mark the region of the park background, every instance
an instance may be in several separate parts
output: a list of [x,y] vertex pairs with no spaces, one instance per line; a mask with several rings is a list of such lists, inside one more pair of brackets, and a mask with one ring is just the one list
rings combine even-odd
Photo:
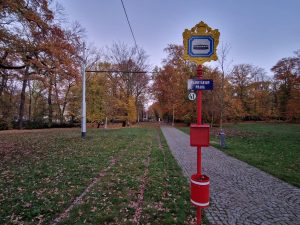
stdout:
[[[90,4],[65,1],[66,9],[56,2],[30,0],[26,1],[5,0],[1,2],[0,13],[0,171],[0,223],[15,224],[29,223],[36,224],[60,223],[65,224],[85,223],[96,224],[114,223],[123,224],[141,223],[166,224],[195,224],[195,209],[190,205],[188,183],[172,154],[159,127],[164,122],[171,124],[189,134],[187,125],[196,121],[196,104],[188,99],[187,80],[196,77],[196,65],[183,60],[182,33],[185,28],[189,29],[199,22],[199,16],[194,13],[192,18],[175,23],[175,17],[165,16],[166,20],[154,20],[158,24],[168,21],[169,26],[164,27],[165,33],[158,30],[147,36],[155,41],[150,45],[131,37],[121,3],[113,21],[118,21],[123,15],[119,31],[115,26],[107,26],[113,33],[107,43],[99,33],[93,36],[90,27],[68,19],[68,14],[79,18],[98,15],[105,15],[99,24],[108,24],[107,16],[116,11],[104,10],[117,5],[115,1],[111,6],[106,2],[102,9],[102,13],[75,14],[80,9],[99,9]],[[237,12],[236,3],[226,5],[226,13],[222,15],[222,7],[216,9],[219,14],[205,12],[203,20],[214,28],[220,28],[221,42],[218,48],[219,61],[204,66],[204,79],[214,79],[214,90],[203,92],[203,121],[211,125],[211,145],[219,148],[219,134],[221,127],[226,135],[226,147],[221,149],[224,153],[246,162],[290,184],[297,191],[300,184],[299,176],[300,64],[300,52],[297,40],[298,26],[294,26],[298,13],[288,13],[298,9],[296,0],[290,4],[265,1],[261,8],[249,2],[240,10],[248,13],[231,14]],[[85,65],[87,80],[87,118],[89,125],[86,138],[80,139],[80,130],[83,64]],[[246,19],[247,26],[232,22],[243,15],[247,17],[253,14],[248,8],[257,9],[258,17],[254,20]],[[269,29],[266,33],[256,20],[264,18],[264,12],[268,12]],[[243,43],[225,41],[235,30],[237,41],[239,36],[248,38]],[[158,11],[166,13],[166,8],[173,9],[180,5],[163,3]],[[252,48],[254,40],[263,40],[264,47]],[[139,5],[124,1],[129,12]],[[161,32],[164,37],[177,37],[177,40],[158,39]],[[160,55],[153,54],[156,45],[160,46]],[[170,10],[173,16],[180,15],[181,10]],[[135,18],[133,28],[139,27],[138,35],[145,26],[137,26]],[[121,129],[103,129],[106,120],[109,128],[125,127]],[[213,4],[206,7],[212,12],[218,6]],[[250,36],[256,28],[260,28],[254,39]],[[166,27],[180,27],[179,31],[170,30]],[[227,26],[223,21],[230,14]],[[101,43],[92,43],[97,36]],[[272,40],[267,35],[277,33]],[[95,28],[95,19],[89,23]],[[121,40],[112,35],[121,34]],[[183,8],[191,5],[180,3]],[[147,4],[143,10],[152,8]],[[248,32],[241,31],[245,26]]]
[[[27,5],[23,2],[6,1],[1,11],[1,30],[0,119],[0,129],[58,127],[78,125],[81,117],[82,75],[82,65],[86,64],[86,71],[100,70],[106,72],[98,73],[87,72],[87,121],[101,126],[105,121],[122,123],[127,125],[144,120],[156,120],[160,118],[169,122],[173,120],[189,124],[195,120],[196,112],[195,103],[188,100],[187,80],[196,76],[196,66],[182,59],[183,49],[182,44],[168,43],[164,46],[164,56],[160,64],[155,65],[151,64],[156,56],[149,55],[141,46],[137,45],[136,39],[125,42],[116,39],[105,45],[95,47],[94,43],[86,43],[85,48],[82,44],[96,35],[90,30],[86,31],[79,23],[70,21],[66,12],[81,19],[83,14],[76,14],[76,4],[73,10],[66,1],[67,9],[63,9],[63,3],[53,1],[49,6],[47,1],[38,2],[30,1]],[[227,43],[222,38],[222,32],[228,40],[227,30],[221,31],[221,40],[218,50],[219,60],[213,64],[207,64],[204,68],[204,78],[214,80],[214,90],[205,92],[203,98],[203,117],[205,122],[215,126],[223,122],[250,121],[275,121],[298,122],[300,117],[299,84],[300,52],[296,45],[290,54],[283,55],[268,68],[257,66],[250,62],[240,63],[239,58],[232,60],[231,53],[236,51],[236,46],[241,42]],[[266,49],[278,49],[277,57],[284,43],[290,50],[292,41],[286,43],[279,32],[276,45],[265,42]],[[287,16],[281,18],[280,27],[286,26],[287,32],[294,28],[295,36],[298,31],[290,21],[295,17]],[[278,24],[269,24],[270,28],[280,31]],[[268,58],[269,52],[259,53],[260,57]],[[126,22],[125,15],[118,16],[122,22]],[[263,36],[269,33],[259,32],[255,35]],[[98,36],[106,44],[103,34]],[[181,40],[181,32],[187,27],[182,27],[179,36]],[[259,49],[254,48],[253,52],[262,48],[258,42]],[[268,12],[273,19],[275,13]],[[254,54],[247,51],[244,56]],[[292,10],[290,6],[285,6],[287,10]],[[132,38],[128,28],[128,37]],[[134,73],[138,71],[145,71],[145,73]],[[114,10],[115,3],[110,6]],[[212,15],[207,14],[210,20]],[[221,13],[218,17],[225,16]],[[249,40],[249,45],[254,44]],[[244,53],[239,52],[239,57]],[[262,13],[260,8],[258,15]]]

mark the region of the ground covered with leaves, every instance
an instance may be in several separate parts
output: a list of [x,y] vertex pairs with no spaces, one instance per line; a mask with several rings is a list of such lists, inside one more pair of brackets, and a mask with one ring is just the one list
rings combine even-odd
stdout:
[[159,129],[149,127],[147,128],[131,128],[108,130],[93,129],[88,131],[87,139],[81,140],[79,129],[61,129],[20,131],[14,132],[10,131],[0,132],[0,224],[193,224],[195,212],[189,201],[189,186],[175,160],[171,154]]
[[[295,186],[300,187],[300,126],[299,124],[275,123],[263,123],[260,122],[256,123],[226,124],[224,127],[226,138],[226,147],[221,150],[230,155],[246,162],[279,178]],[[219,128],[213,128],[211,134],[211,145],[212,145],[220,149],[218,134],[219,132]],[[179,128],[188,133],[189,133],[189,128]]]

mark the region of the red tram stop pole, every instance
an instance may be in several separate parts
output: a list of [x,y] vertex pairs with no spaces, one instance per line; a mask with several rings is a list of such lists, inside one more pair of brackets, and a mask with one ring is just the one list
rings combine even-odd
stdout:
[[[197,225],[201,225],[201,209],[209,207],[209,177],[201,174],[201,169],[202,165],[201,158],[201,147],[205,147],[209,146],[209,125],[202,125],[202,91],[198,89],[197,94],[197,124],[191,124],[190,129],[190,142],[191,146],[197,146],[197,173],[191,176],[191,203],[197,207]],[[197,73],[199,81],[203,76],[203,71],[201,63],[197,69]]]
[[[209,125],[202,124],[202,90],[213,90],[213,80],[203,80],[202,77],[203,72],[202,68],[202,64],[213,60],[217,60],[217,56],[216,51],[219,41],[220,32],[216,29],[213,29],[202,21],[197,24],[191,29],[185,29],[183,33],[184,55],[183,55],[185,59],[195,63],[198,65],[197,70],[198,79],[188,80],[188,89],[191,90],[197,91],[197,123],[190,126],[190,145],[197,147],[197,173],[193,174],[190,179],[191,183],[191,203],[197,207],[197,225],[201,223],[201,209],[209,207],[209,178],[201,173],[201,147],[209,147]],[[195,99],[193,98],[189,100]]]

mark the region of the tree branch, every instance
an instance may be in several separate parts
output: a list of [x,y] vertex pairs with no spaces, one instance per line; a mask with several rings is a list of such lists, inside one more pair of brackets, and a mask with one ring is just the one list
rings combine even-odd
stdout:
[[0,63],[0,68],[3,69],[11,69],[9,70],[18,69],[23,69],[27,66],[26,65],[18,66],[12,66],[1,64]]

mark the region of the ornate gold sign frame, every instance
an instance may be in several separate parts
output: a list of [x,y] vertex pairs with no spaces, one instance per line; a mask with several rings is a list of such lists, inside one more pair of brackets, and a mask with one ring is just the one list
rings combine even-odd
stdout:
[[[190,30],[186,29],[183,33],[184,54],[184,56],[183,54],[184,59],[189,61],[194,62],[199,65],[199,64],[203,64],[204,62],[208,62],[212,60],[214,60],[214,61],[218,59],[216,52],[217,47],[219,43],[219,39],[220,33],[218,29],[214,29],[214,30],[205,23],[202,21],[196,25]],[[188,47],[189,39],[193,37],[209,37],[214,40],[213,41],[213,54],[207,57],[195,56],[190,56],[188,51],[189,45]]]

